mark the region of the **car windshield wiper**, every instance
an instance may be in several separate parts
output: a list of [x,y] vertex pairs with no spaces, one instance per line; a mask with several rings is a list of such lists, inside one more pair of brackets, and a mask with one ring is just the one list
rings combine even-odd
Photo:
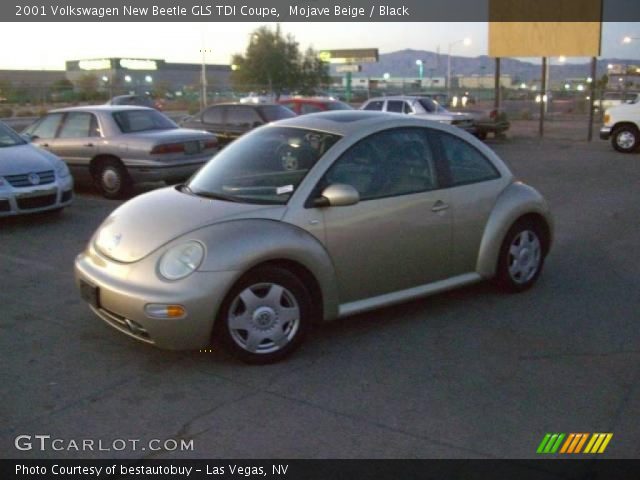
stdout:
[[234,197],[216,193],[203,191],[195,191],[190,187],[185,184],[181,186],[181,190],[185,192],[193,195],[211,199],[233,202],[237,203],[241,201]]

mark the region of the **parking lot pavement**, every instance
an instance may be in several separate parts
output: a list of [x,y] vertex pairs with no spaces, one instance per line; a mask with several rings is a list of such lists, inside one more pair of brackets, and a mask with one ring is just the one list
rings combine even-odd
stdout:
[[[556,239],[539,284],[528,293],[505,296],[486,283],[320,326],[297,354],[283,363],[255,368],[237,363],[222,352],[168,352],[142,345],[116,332],[94,316],[80,299],[72,280],[73,259],[105,216],[119,204],[86,191],[79,194],[74,205],[59,216],[43,215],[0,221],[0,349],[3,358],[0,375],[0,456],[7,458],[184,457],[219,458],[323,458],[532,457],[545,432],[613,432],[605,457],[637,457],[640,440],[640,272],[640,201],[640,155],[617,155],[606,142],[532,141],[508,140],[492,144],[521,179],[537,187],[549,199],[556,217]],[[193,439],[194,451],[17,451],[13,439],[22,434],[74,440],[91,439],[110,447],[114,439]]]

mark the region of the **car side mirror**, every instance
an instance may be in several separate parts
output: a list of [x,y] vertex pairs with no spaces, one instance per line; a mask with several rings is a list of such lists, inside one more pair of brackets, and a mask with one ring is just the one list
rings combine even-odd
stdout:
[[336,207],[341,206],[347,206],[357,204],[360,200],[359,192],[352,186],[347,184],[340,184],[336,183],[328,186],[322,192],[321,196],[314,201],[314,206],[319,207],[325,207],[332,206]]

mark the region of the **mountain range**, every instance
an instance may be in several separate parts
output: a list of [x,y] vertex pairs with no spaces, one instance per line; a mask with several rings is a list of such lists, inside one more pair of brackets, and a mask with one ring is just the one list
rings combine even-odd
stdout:
[[[381,77],[386,73],[395,78],[418,78],[418,67],[415,60],[422,60],[424,67],[424,77],[445,77],[447,73],[447,54],[422,50],[406,49],[401,51],[379,54],[379,63],[362,64],[362,72],[354,76]],[[468,57],[451,55],[451,69],[452,75],[494,75],[495,60],[485,55],[474,57]],[[514,83],[519,82],[529,82],[539,80],[541,76],[541,65],[522,60],[511,58],[502,58],[501,63],[501,73],[511,75]],[[550,67],[550,77],[555,79],[584,78],[590,76],[590,59],[585,59],[584,63],[559,63],[557,58],[553,58]],[[597,62],[597,77],[599,78],[606,73],[608,64],[640,65],[640,60],[609,58],[599,58]],[[332,74],[336,73],[334,64],[331,69]]]

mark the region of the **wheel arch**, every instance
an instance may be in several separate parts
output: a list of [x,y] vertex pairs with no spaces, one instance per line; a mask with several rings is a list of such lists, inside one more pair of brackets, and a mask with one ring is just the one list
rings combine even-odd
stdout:
[[543,249],[545,256],[549,251],[553,241],[554,226],[552,217],[548,206],[541,194],[531,187],[522,183],[516,182],[508,186],[499,196],[486,224],[480,245],[476,268],[477,273],[486,278],[491,278],[495,276],[499,256],[503,241],[508,232],[515,223],[527,219],[534,221],[540,225],[543,233]]

